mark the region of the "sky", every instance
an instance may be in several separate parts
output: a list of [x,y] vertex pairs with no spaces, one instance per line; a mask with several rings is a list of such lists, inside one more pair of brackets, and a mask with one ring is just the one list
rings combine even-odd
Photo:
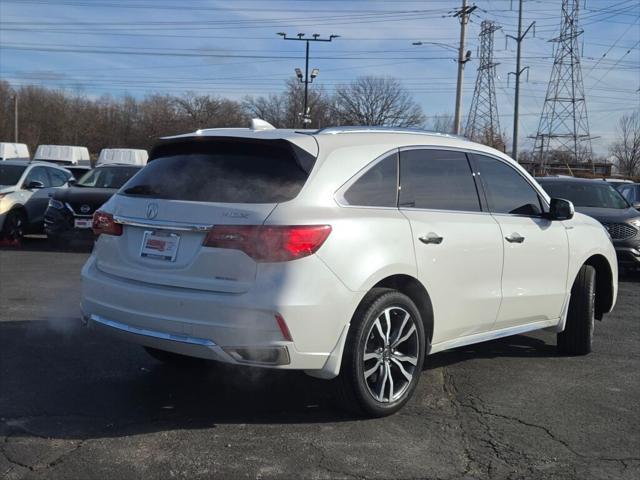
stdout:
[[[462,1],[415,0],[0,0],[0,77],[16,86],[33,84],[79,92],[94,99],[106,93],[116,97],[127,94],[140,98],[152,93],[180,94],[189,91],[238,99],[248,95],[263,95],[282,92],[285,80],[293,77],[296,66],[304,69],[304,42],[282,40],[276,33],[338,35],[333,41],[312,43],[310,66],[321,71],[314,83],[329,92],[361,75],[391,76],[398,78],[426,113],[427,125],[440,115],[453,113],[456,87],[456,48],[459,40],[460,22],[452,15]],[[581,65],[594,152],[604,155],[614,136],[618,117],[640,107],[640,2],[636,0],[581,0],[580,26],[585,30],[579,41],[582,49]],[[520,113],[520,149],[531,148],[538,124],[553,63],[553,38],[559,34],[561,0],[524,0],[523,26],[537,22],[523,43],[523,65],[530,68],[522,77]],[[518,0],[477,0],[467,31],[467,48],[472,51],[472,60],[465,67],[463,114],[467,116],[476,78],[478,37],[482,20],[493,20],[502,28],[495,33],[496,91],[501,130],[510,138],[513,125],[514,94],[515,42],[506,37],[517,34]],[[422,40],[423,46],[411,45]]]

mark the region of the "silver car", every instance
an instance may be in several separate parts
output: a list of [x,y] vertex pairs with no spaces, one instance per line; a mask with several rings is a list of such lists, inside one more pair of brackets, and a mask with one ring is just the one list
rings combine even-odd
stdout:
[[45,162],[32,162],[20,160],[9,160],[0,163],[0,230],[2,238],[12,241],[19,241],[25,233],[34,233],[42,230],[44,213],[47,207],[49,199],[56,190],[68,187],[69,180],[73,175],[63,168]]

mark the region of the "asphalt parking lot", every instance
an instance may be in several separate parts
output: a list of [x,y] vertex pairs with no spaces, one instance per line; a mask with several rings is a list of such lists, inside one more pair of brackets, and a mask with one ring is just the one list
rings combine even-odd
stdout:
[[0,250],[0,479],[55,478],[85,479],[102,478],[434,478],[640,479],[640,275],[622,278],[616,311],[596,325],[595,352],[587,357],[561,357],[555,353],[555,335],[545,332],[503,339],[432,356],[423,374],[418,390],[408,406],[396,416],[375,420],[357,419],[333,407],[330,384],[297,373],[227,368],[210,364],[187,370],[169,369],[151,358],[139,347],[98,336],[81,328],[78,319],[79,271],[88,254],[48,251],[45,239],[29,239],[22,250]]

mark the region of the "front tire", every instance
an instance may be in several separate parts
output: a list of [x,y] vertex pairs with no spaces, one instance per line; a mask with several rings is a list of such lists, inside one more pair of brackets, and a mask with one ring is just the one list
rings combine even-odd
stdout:
[[343,402],[348,409],[372,417],[381,417],[393,414],[402,408],[411,397],[419,381],[426,349],[424,326],[418,309],[409,297],[397,291],[388,289],[374,289],[367,295],[354,315],[345,347],[338,384]]
[[569,355],[585,355],[591,352],[592,348],[593,336],[595,321],[595,283],[596,273],[594,267],[589,265],[583,265],[580,270],[572,287],[570,302],[564,331],[557,334],[557,344],[559,352]]
[[20,243],[23,238],[26,225],[26,215],[20,210],[11,210],[7,215],[4,222],[2,232],[2,237],[7,241],[14,243]]

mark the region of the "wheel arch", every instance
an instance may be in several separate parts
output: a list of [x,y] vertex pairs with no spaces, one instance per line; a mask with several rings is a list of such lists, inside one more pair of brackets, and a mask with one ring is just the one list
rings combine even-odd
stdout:
[[611,266],[605,256],[598,254],[594,254],[586,260],[583,264],[593,266],[596,272],[596,291],[595,306],[596,318],[601,320],[604,314],[609,312],[613,308],[614,298],[613,272]]
[[394,274],[386,277],[376,283],[372,288],[388,288],[396,290],[408,296],[414,302],[420,313],[425,329],[425,337],[428,342],[428,347],[425,353],[428,354],[433,336],[434,324],[434,315],[432,302],[427,290],[421,282],[411,275],[401,274]]

